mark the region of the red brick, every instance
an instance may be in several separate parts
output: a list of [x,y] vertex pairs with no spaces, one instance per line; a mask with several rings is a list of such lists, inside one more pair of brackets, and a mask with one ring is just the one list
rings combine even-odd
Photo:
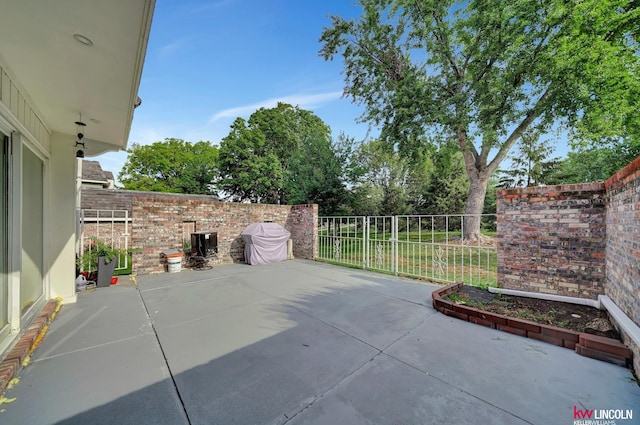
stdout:
[[626,358],[614,355],[614,354],[604,352],[589,348],[583,346],[579,344],[575,346],[575,351],[580,355],[607,362],[621,366],[626,367],[630,364],[630,360]]
[[51,300],[46,304],[41,313],[41,315],[48,317],[46,318],[48,319],[53,312],[54,312],[57,307],[57,301],[53,300]]
[[581,333],[579,336],[579,344],[584,347],[602,352],[611,354],[615,356],[626,358],[632,358],[631,350],[619,341],[614,339],[585,333]]
[[481,312],[478,310],[474,308],[459,304],[454,304],[453,309],[457,312],[464,314],[468,316],[472,316],[479,317],[479,316]]
[[27,340],[31,343],[33,343],[39,334],[41,329],[37,329],[33,328],[35,329],[29,329],[25,332],[21,338],[21,342],[23,340]]
[[522,329],[512,327],[505,325],[497,324],[497,329],[517,335],[526,337],[526,331]]
[[469,317],[467,314],[456,311],[453,311],[453,316],[454,316],[459,319],[466,321],[470,320],[469,319]]
[[38,333],[46,323],[47,324],[49,320],[48,319],[47,317],[40,316],[33,320],[28,329],[38,329]]
[[6,359],[10,360],[17,359],[19,363],[23,363],[22,362],[28,354],[30,350],[32,344],[27,341],[21,341],[7,354]]
[[13,360],[9,360],[3,361],[0,365],[0,377],[9,377],[7,381],[13,378],[19,369],[20,365],[14,358]]
[[468,315],[461,313],[448,309],[444,309],[443,312],[446,315],[451,317],[455,317],[462,320],[468,321]]
[[528,332],[540,333],[541,331],[540,325],[535,323],[524,320],[512,318],[507,318],[507,325],[513,327],[517,328],[522,329]]
[[434,304],[438,307],[440,307],[448,309],[453,309],[453,304],[441,298],[438,298],[434,300]]
[[563,347],[565,342],[563,339],[546,335],[539,333],[531,332],[527,332],[527,336],[530,338],[549,343],[553,344],[557,346]]
[[507,317],[496,314],[491,313],[483,312],[480,317],[481,318],[492,322],[496,324],[497,325],[507,325]]
[[544,325],[540,325],[541,329],[541,333],[546,336],[549,336],[569,341],[574,342],[578,342],[579,337],[578,333],[570,330],[558,328],[556,327]]
[[491,321],[480,318],[481,317],[470,316],[469,318],[469,322],[480,325],[488,327],[495,329],[495,323]]

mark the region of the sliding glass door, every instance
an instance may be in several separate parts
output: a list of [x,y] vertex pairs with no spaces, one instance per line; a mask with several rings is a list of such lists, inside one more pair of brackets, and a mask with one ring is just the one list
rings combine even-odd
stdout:
[[43,295],[43,245],[43,198],[44,192],[43,187],[44,165],[41,159],[26,147],[23,147],[22,154],[22,237],[22,265],[20,287],[20,303],[22,315]]
[[9,207],[8,203],[9,193],[9,181],[8,177],[9,163],[9,150],[8,137],[0,131],[0,331],[8,324],[8,253],[9,249],[8,238],[8,213]]

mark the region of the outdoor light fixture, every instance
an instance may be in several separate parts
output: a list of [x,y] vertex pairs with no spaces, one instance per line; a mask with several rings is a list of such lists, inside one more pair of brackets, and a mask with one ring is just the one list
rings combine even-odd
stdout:
[[84,137],[82,130],[86,125],[83,121],[82,123],[81,113],[80,115],[80,119],[74,123],[77,125],[77,139],[75,143],[75,148],[82,147],[76,151],[76,158],[84,158],[85,154],[84,153],[84,149],[86,149],[85,144],[83,141]]

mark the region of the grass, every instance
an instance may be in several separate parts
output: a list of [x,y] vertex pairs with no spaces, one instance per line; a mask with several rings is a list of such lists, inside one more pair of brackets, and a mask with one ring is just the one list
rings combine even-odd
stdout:
[[[117,268],[114,271],[114,276],[118,276],[129,275],[132,273],[132,254],[128,253],[130,254],[127,254],[127,267],[125,268]],[[120,264],[124,265],[125,263],[125,259],[124,255],[121,255],[116,266],[117,267],[119,263]]]
[[[352,267],[362,268],[364,262],[364,250],[368,249],[367,268],[372,270],[441,282],[463,281],[468,284],[485,288],[497,285],[497,255],[495,247],[482,247],[462,245],[459,241],[460,232],[423,232],[402,232],[398,234],[397,251],[397,269],[394,269],[394,244],[389,241],[391,233],[380,233],[370,236],[369,247],[366,246],[361,233],[353,232],[348,236],[339,237],[340,245],[335,245],[335,239],[323,232],[319,232],[319,258],[333,264],[346,265]],[[482,232],[487,236],[493,236],[496,232]]]

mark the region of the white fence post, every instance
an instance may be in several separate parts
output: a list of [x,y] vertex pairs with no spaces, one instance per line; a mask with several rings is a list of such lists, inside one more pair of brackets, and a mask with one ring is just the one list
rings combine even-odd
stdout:
[[369,218],[370,217],[366,216],[362,218],[363,220],[363,269],[367,269],[369,266]]
[[393,263],[393,270],[395,275],[399,275],[399,254],[398,250],[399,248],[398,243],[399,239],[398,224],[398,216],[391,216],[392,228],[392,241]]
[[[443,283],[463,280],[467,284],[495,286],[497,282],[497,250],[495,242],[468,244],[461,237],[464,231],[464,215],[416,215],[412,216],[374,216],[330,217],[319,218],[319,259],[365,269],[430,280]],[[402,241],[400,234],[400,219],[403,219],[402,232]],[[361,226],[361,235],[357,235],[359,223]],[[486,217],[495,219],[495,215],[485,215]]]

